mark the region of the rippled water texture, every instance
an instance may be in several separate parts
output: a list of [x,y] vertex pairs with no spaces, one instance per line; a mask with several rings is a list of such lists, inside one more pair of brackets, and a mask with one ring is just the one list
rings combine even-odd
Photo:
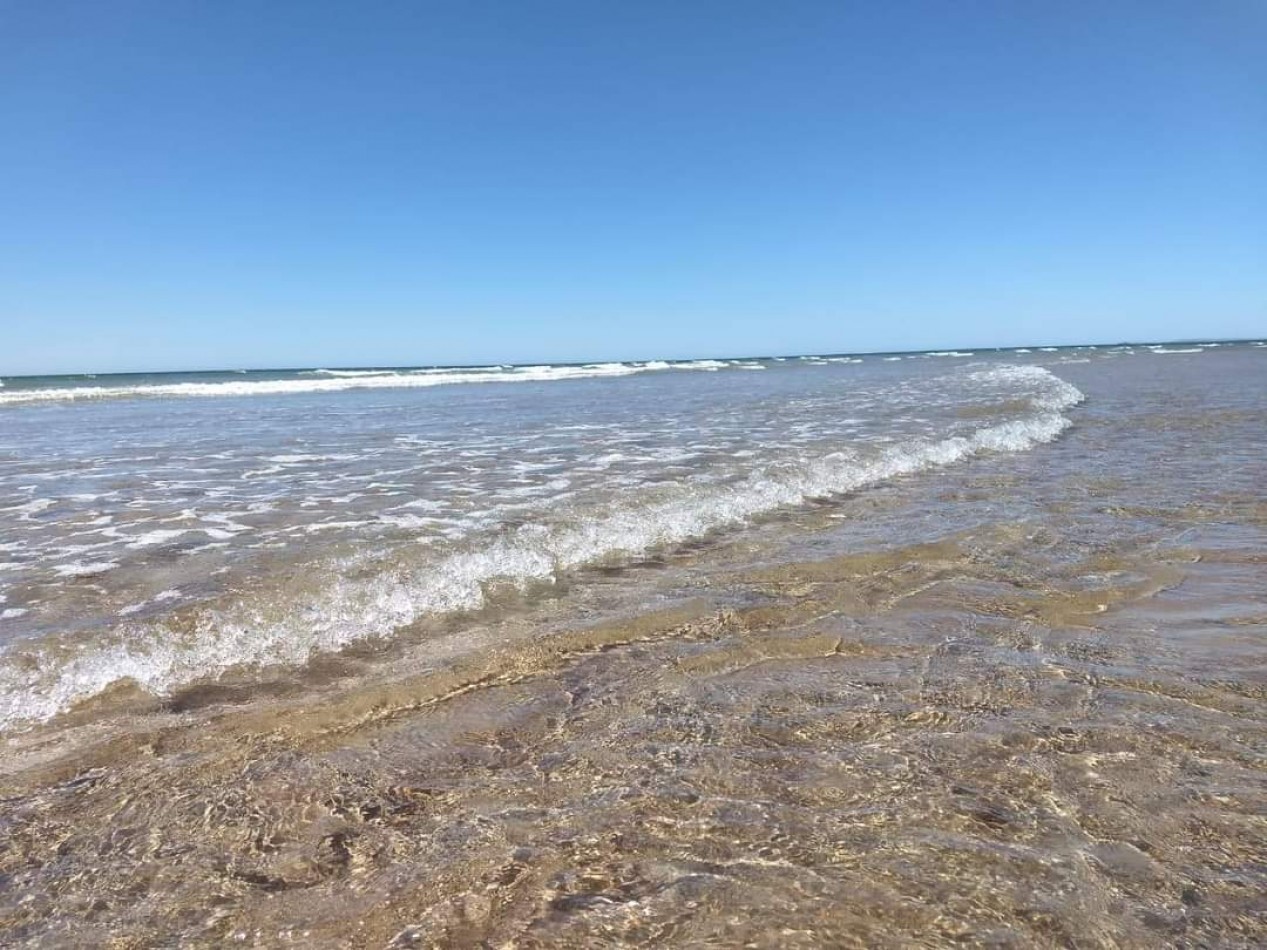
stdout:
[[398,385],[403,370],[184,379],[5,381],[0,409],[1,604],[0,943],[17,945],[500,946],[1260,946],[1267,937],[1267,790],[1264,783],[1267,584],[1267,347],[1166,346],[986,354],[482,369],[486,379]]

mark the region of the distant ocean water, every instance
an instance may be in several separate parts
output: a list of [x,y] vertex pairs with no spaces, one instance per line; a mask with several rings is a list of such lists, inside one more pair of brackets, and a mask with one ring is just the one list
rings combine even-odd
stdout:
[[1223,353],[1260,354],[1262,343],[1096,347],[1003,351],[515,366],[333,369],[4,379],[0,392],[0,727],[43,721],[124,681],[156,695],[239,668],[297,665],[355,642],[385,638],[427,617],[480,610],[573,580],[588,569],[615,567],[747,526],[783,511],[902,477],[967,463],[984,454],[1024,452],[1059,437],[1074,421],[1083,392],[1062,374],[1066,365],[1179,358],[1217,361]]

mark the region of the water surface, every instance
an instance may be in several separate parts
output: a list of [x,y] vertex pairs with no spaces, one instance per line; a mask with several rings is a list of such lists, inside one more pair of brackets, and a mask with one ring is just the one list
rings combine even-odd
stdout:
[[[1267,937],[1267,771],[1267,347],[1174,345],[1042,351],[608,367],[565,378],[254,392],[226,375],[196,381],[198,392],[154,390],[173,381],[42,381],[0,408],[5,604],[0,677],[8,722],[0,783],[0,928],[13,945],[498,946],[1260,946]],[[275,374],[273,381],[391,379],[391,375]]]

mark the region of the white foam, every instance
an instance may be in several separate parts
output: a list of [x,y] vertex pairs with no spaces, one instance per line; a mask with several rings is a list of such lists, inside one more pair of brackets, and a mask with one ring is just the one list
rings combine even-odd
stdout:
[[188,533],[190,529],[154,529],[130,540],[126,547],[133,549],[138,549],[162,544]]
[[445,504],[439,501],[430,499],[417,499],[402,504],[397,507],[404,509],[417,509],[427,511],[441,511],[445,509]]
[[234,517],[252,512],[234,512],[212,513],[204,514],[201,520],[218,525],[219,529],[202,529],[209,535],[214,536],[213,531],[218,530],[230,537],[237,533],[252,531],[251,526],[234,521]]
[[1021,390],[1025,398],[1038,409],[1048,412],[1059,412],[1078,404],[1085,398],[1083,393],[1074,386],[1040,366],[1024,364],[997,366],[967,374],[966,379],[980,390],[987,391],[997,388],[1005,390],[1016,388]]
[[416,530],[422,528],[427,528],[442,522],[446,520],[432,516],[415,514],[379,514],[378,521],[384,524],[399,528]]
[[373,524],[374,521],[361,519],[359,520],[337,520],[315,523],[296,528],[291,530],[302,530],[306,533],[310,534],[328,530],[334,530],[352,528]]
[[395,375],[399,370],[348,370],[326,369],[317,369],[310,371],[305,371],[305,374],[322,375],[343,378],[354,378]]
[[53,499],[45,498],[36,498],[22,504],[0,508],[0,513],[20,513],[20,520],[27,521],[32,520],[33,515],[48,509],[56,503]]
[[29,610],[25,608],[8,608],[0,612],[0,620],[6,620],[17,619],[29,613]]
[[1179,348],[1169,348],[1161,346],[1149,346],[1149,351],[1153,353],[1162,354],[1187,354],[1202,353],[1206,351],[1201,347]]
[[[531,366],[400,372],[354,371],[326,371],[357,374],[316,378],[312,375],[284,379],[150,384],[51,388],[12,391],[0,393],[0,405],[13,404],[139,397],[225,397],[333,392],[355,389],[414,388],[458,384],[487,383],[540,382],[621,376],[657,370],[662,367],[640,364],[605,363],[580,366],[537,365]],[[727,365],[716,361],[671,364],[674,369],[715,369]]]
[[684,370],[696,370],[713,371],[725,368],[728,364],[722,361],[709,359],[679,362],[670,364],[670,368]]
[[[1083,399],[1078,389],[1037,366],[993,367],[963,376],[972,389],[1027,398],[1034,410],[1022,417],[949,438],[916,438],[863,452],[841,451],[795,462],[785,459],[757,467],[737,482],[684,481],[658,485],[554,523],[532,522],[409,567],[328,566],[329,581],[295,597],[239,600],[225,609],[204,609],[189,631],[166,626],[161,622],[124,624],[113,635],[82,643],[68,658],[40,655],[38,646],[13,646],[0,657],[0,725],[43,720],[125,678],[156,695],[241,665],[299,664],[318,652],[336,650],[352,641],[381,637],[424,616],[479,608],[486,603],[489,585],[552,584],[560,575],[591,565],[617,563],[745,523],[775,510],[956,462],[983,452],[1017,452],[1054,439],[1071,424],[1061,412]],[[73,565],[76,573],[109,569],[113,563]]]
[[53,566],[54,573],[61,577],[84,577],[104,573],[119,567],[118,562],[113,561],[91,562],[76,561],[66,564]]
[[320,454],[301,454],[284,454],[267,457],[265,461],[283,465],[287,465],[311,462],[352,460],[358,457],[352,453]]

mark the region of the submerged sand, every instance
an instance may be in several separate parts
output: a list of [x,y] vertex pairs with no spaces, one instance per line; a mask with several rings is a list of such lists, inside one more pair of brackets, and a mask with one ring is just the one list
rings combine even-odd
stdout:
[[[1267,853],[1262,622],[1251,584],[1267,574],[1262,548],[1177,542],[1052,566],[1024,530],[1003,526],[913,546],[750,571],[727,579],[751,606],[717,609],[702,602],[464,656],[430,672],[323,695],[214,708],[167,724],[141,715],[131,729],[63,756],[33,740],[5,775],[0,923],[12,944],[346,946],[891,946],[952,943],[1055,946],[1260,945],[1267,937],[1263,890]],[[1201,637],[1162,637],[1179,616],[1202,619]],[[1262,536],[1264,511],[1252,509],[1244,522]]]

